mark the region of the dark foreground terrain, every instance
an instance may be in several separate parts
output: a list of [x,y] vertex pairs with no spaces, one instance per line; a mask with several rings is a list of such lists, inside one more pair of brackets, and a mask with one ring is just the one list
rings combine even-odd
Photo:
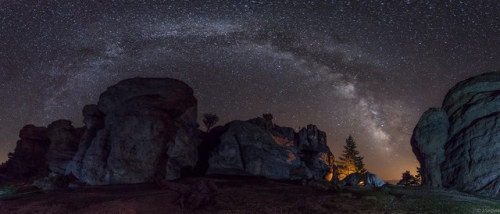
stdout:
[[259,178],[237,177],[215,177],[211,178],[185,178],[174,183],[123,185],[88,187],[45,191],[25,189],[25,193],[5,194],[6,190],[4,185],[4,193],[0,202],[0,213],[161,213],[500,213],[500,201],[469,194],[446,190],[428,189],[417,187],[397,187],[393,186],[376,189],[364,187],[353,187],[345,188],[341,191],[329,190],[328,185],[318,183],[308,186]]

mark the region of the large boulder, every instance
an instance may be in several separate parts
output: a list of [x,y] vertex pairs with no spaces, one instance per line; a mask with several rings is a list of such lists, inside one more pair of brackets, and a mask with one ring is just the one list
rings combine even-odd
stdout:
[[101,95],[97,106],[89,106],[84,109],[85,120],[90,126],[81,141],[78,151],[66,170],[66,174],[72,174],[82,182],[94,185],[147,182],[156,179],[176,179],[180,177],[181,170],[186,167],[193,167],[197,160],[198,133],[196,120],[197,114],[197,102],[193,95],[193,90],[186,84],[180,81],[168,78],[134,78],[122,81],[115,85],[110,87]]
[[360,173],[352,173],[345,177],[341,182],[344,186],[355,186],[360,185],[360,182],[363,181],[364,181],[364,175]]
[[[438,150],[443,150],[443,156],[438,151],[434,155],[430,153],[422,159],[425,164],[438,162],[442,159],[439,174],[436,170],[432,170],[426,165],[427,176],[436,177],[440,176],[444,187],[453,188],[464,191],[470,191],[493,197],[500,197],[500,96],[500,72],[493,72],[480,75],[460,82],[449,91],[443,103],[441,112],[445,111],[450,128],[446,131],[426,131],[417,125],[414,134],[416,142],[412,143],[415,152],[418,158],[427,152],[421,152],[426,149],[425,145],[438,135],[439,141],[436,145]],[[432,126],[442,130],[444,126],[438,122],[446,123],[442,118],[442,113],[438,113],[441,115]],[[441,141],[442,136],[448,136],[444,145],[438,146]],[[433,182],[424,184],[432,186]]]
[[[105,92],[101,94],[98,103],[98,107],[100,111],[107,115],[115,111],[116,108],[120,108],[124,101],[136,97],[148,95],[158,95],[159,97],[166,98],[163,102],[168,105],[169,111],[178,111],[177,114],[181,114],[188,109],[196,106],[196,100],[193,95],[193,90],[188,85],[181,81],[169,78],[133,78],[120,81],[119,83],[108,88]],[[189,115],[193,117],[197,115]]]
[[438,187],[442,187],[441,176],[441,170],[440,165],[445,160],[444,153],[444,146],[448,138],[448,134],[449,124],[447,115],[445,111],[439,108],[431,108],[423,114],[414,130],[411,140],[412,149],[421,165],[422,184],[427,186]]
[[266,128],[266,121],[262,118],[258,118],[246,121],[234,121],[226,124],[219,138],[218,145],[214,146],[208,158],[208,174],[241,174],[261,176],[274,179],[311,179],[322,180],[331,167],[328,160],[330,151],[326,143],[325,133],[318,130],[315,126],[311,125],[297,133],[291,128],[275,126],[271,128]]
[[442,165],[443,184],[447,187],[457,188],[463,191],[468,191],[477,192],[481,194],[489,196],[500,197],[500,111],[487,117],[479,119],[472,125],[464,129],[450,139],[445,148],[445,156],[446,160]]
[[48,166],[50,171],[57,174],[64,174],[67,166],[70,161],[71,161],[77,150],[80,139],[85,129],[86,128],[77,128],[73,127],[71,121],[65,120],[59,120],[55,121],[48,126],[47,133],[50,143],[50,145],[46,155]]
[[488,73],[473,77],[458,83],[448,92],[443,102],[442,108],[446,111],[450,121],[450,125],[449,136],[452,137],[462,130],[466,128],[476,121],[477,119],[485,117],[499,111],[500,107],[500,72],[495,72],[491,73]]
[[65,174],[72,174],[76,177],[82,177],[81,170],[83,166],[83,162],[87,150],[100,129],[104,128],[104,114],[98,109],[97,105],[86,105],[82,111],[84,119],[83,122],[85,125],[86,129],[82,136],[78,145],[77,151],[70,162],[68,164],[66,168]]

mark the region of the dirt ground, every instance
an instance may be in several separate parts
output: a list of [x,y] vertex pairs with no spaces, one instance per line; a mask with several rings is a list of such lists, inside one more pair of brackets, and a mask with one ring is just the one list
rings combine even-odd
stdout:
[[46,191],[30,191],[24,194],[11,195],[0,200],[0,213],[103,213],[107,214],[118,213],[500,213],[500,200],[494,200],[483,197],[449,190],[429,189],[418,187],[398,187],[392,186],[380,188],[354,187],[345,188],[339,191],[324,185],[305,186],[300,184],[252,177],[223,177],[199,178],[187,178],[174,182],[150,184],[118,185],[61,189]]

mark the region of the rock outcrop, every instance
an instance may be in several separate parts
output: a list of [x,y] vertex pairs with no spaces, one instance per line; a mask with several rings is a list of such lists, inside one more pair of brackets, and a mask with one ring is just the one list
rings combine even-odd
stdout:
[[17,142],[16,147],[13,153],[9,153],[9,160],[1,166],[2,172],[16,179],[26,180],[30,180],[39,174],[46,170],[47,165],[45,156],[49,147],[50,143],[47,133],[47,127],[37,127],[33,125],[26,125],[21,129],[19,134],[20,140]]
[[268,120],[258,118],[246,121],[234,121],[222,126],[216,127],[209,133],[203,134],[205,144],[200,144],[202,135],[198,129],[197,118],[197,101],[193,95],[193,90],[186,84],[178,80],[167,78],[134,78],[122,81],[108,88],[100,97],[97,105],[86,105],[82,111],[85,127],[76,129],[69,120],[59,120],[52,123],[47,128],[28,125],[21,130],[20,137],[15,153],[10,155],[10,160],[1,167],[2,173],[6,172],[31,178],[38,176],[35,184],[44,189],[63,186],[124,184],[178,179],[184,171],[199,175],[212,174],[237,174],[261,176],[274,179],[299,180],[305,181],[316,180],[336,180],[333,156],[326,142],[326,134],[312,124],[296,132],[291,128],[277,126],[272,123],[272,115],[267,114]]
[[442,186],[440,165],[444,160],[444,146],[447,141],[449,125],[447,114],[443,109],[437,108],[431,108],[424,113],[420,119],[414,131],[411,141],[412,149],[421,165],[422,184],[427,186],[438,187]]
[[58,120],[48,125],[47,133],[50,143],[50,145],[46,155],[49,170],[54,173],[58,174],[63,175],[69,162],[71,161],[77,150],[80,139],[85,129],[86,128],[77,128],[73,127],[71,121],[65,120]]
[[363,174],[359,173],[352,173],[345,177],[341,182],[344,186],[354,186],[361,185],[360,181],[364,181],[364,177]]
[[67,175],[71,174],[76,177],[82,177],[81,170],[83,166],[83,161],[85,157],[86,152],[93,140],[96,136],[98,131],[104,128],[104,114],[98,109],[97,105],[88,105],[84,107],[82,114],[84,118],[83,122],[85,125],[86,129],[78,145],[78,148],[76,153],[68,164],[66,168],[65,174]]
[[326,134],[318,130],[316,126],[310,125],[296,133],[292,128],[282,127],[276,126],[272,127],[266,126],[266,121],[262,118],[257,118],[246,121],[234,121],[229,123],[224,126],[224,130],[220,132],[219,142],[210,152],[208,160],[208,174],[236,174],[262,176],[267,178],[278,179],[309,179],[322,180],[331,168],[329,165],[329,158],[330,150],[326,143]]
[[66,174],[72,174],[81,181],[93,185],[148,182],[158,178],[171,180],[179,178],[181,169],[185,167],[193,167],[197,160],[198,132],[196,120],[197,116],[197,102],[190,87],[181,81],[168,78],[134,78],[121,81],[115,85],[110,87],[101,95],[97,106],[87,106],[84,110],[85,123],[89,127],[81,140],[76,154],[66,170]]
[[[415,129],[412,139],[412,147],[424,170],[423,175],[423,181],[424,185],[441,186],[466,191],[470,191],[493,197],[500,197],[500,72],[493,72],[470,78],[459,83],[450,90],[446,96],[441,109],[434,109],[426,112]],[[445,129],[448,123],[450,128]]]

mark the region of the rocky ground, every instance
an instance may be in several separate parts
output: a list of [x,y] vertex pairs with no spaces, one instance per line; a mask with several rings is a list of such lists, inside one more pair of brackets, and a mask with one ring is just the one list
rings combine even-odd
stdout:
[[500,201],[469,194],[446,190],[415,187],[400,187],[392,186],[375,189],[364,187],[351,187],[336,191],[321,183],[313,184],[309,186],[287,182],[251,177],[212,177],[208,178],[187,178],[174,182],[164,182],[152,184],[118,185],[86,187],[45,191],[26,188],[17,194],[4,194],[0,203],[0,213],[162,213],[500,213]]

